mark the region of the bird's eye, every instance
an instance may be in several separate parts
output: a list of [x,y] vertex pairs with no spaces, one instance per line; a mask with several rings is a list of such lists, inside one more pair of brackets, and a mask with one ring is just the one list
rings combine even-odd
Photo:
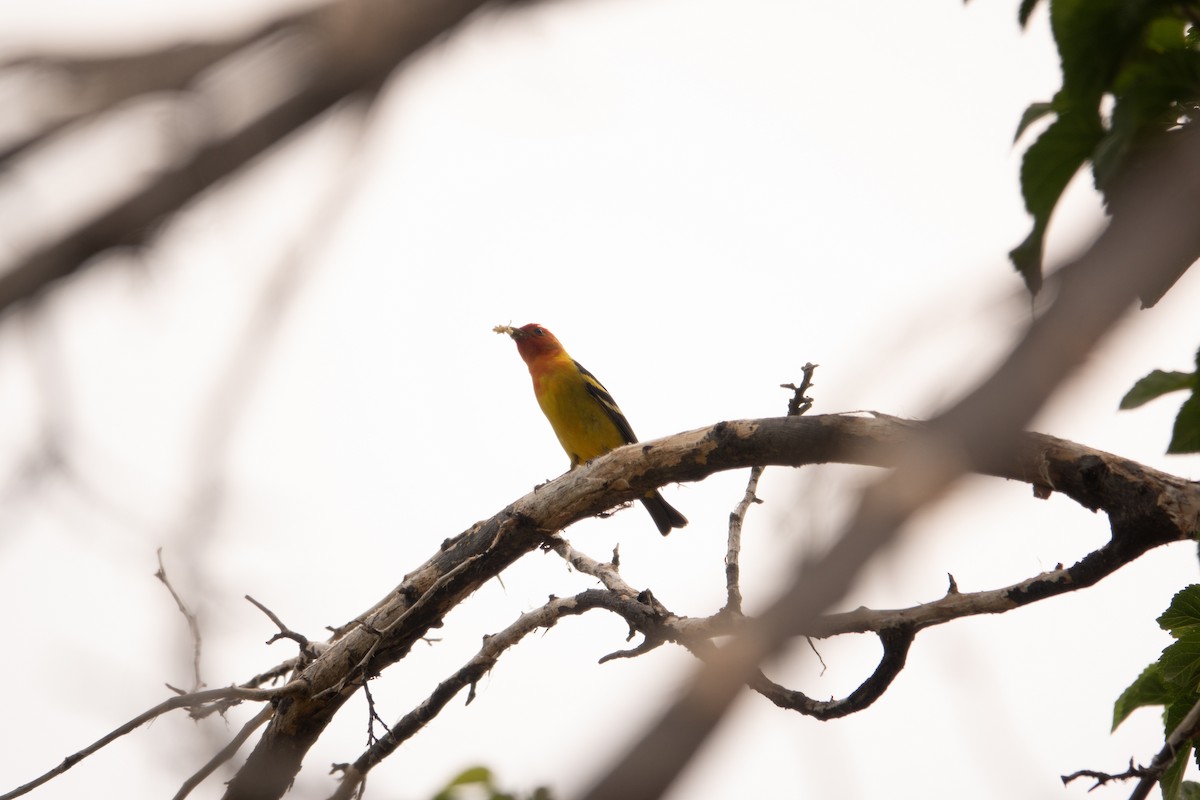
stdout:
[[543,336],[545,334],[545,330],[539,327],[534,329],[534,331],[535,335],[539,336]]

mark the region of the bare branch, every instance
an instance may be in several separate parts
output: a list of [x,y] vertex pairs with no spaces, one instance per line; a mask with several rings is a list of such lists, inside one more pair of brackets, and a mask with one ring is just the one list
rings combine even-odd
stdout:
[[1069,775],[1061,776],[1062,783],[1066,785],[1080,778],[1092,778],[1095,782],[1089,791],[1114,781],[1123,781],[1141,777],[1146,773],[1144,768],[1135,766],[1132,759],[1126,771],[1122,773],[1111,774],[1090,770],[1081,770]]
[[[293,659],[237,687],[204,691],[170,699],[65,761],[63,765],[1,799],[23,795],[114,739],[162,713],[180,707],[213,710],[222,703],[283,698],[250,759],[233,779],[263,776],[261,758],[299,765],[307,748],[366,675],[374,674],[403,657],[453,606],[523,554],[548,544],[580,571],[598,577],[607,588],[553,602],[542,621],[594,607],[615,611],[649,640],[680,642],[709,662],[726,658],[726,648],[711,648],[711,639],[760,624],[722,613],[702,620],[676,617],[647,593],[628,586],[612,564],[601,564],[549,533],[662,484],[761,463],[794,465],[832,461],[888,465],[923,435],[924,424],[886,418],[815,416],[729,422],[608,453],[525,496],[499,514],[446,541],[439,551],[368,612],[338,631],[317,658],[305,667]],[[923,627],[971,613],[994,613],[1088,585],[1155,546],[1188,538],[1200,525],[1200,485],[1097,450],[1035,433],[1016,436],[1009,460],[992,462],[991,474],[1033,483],[1038,493],[1061,491],[1087,508],[1108,510],[1113,524],[1113,541],[1075,564],[993,592],[950,593],[934,603],[893,611],[859,610],[812,621],[797,632],[821,636],[858,630],[907,636]],[[501,638],[455,679],[444,682],[425,705],[392,728],[399,739],[420,727],[484,665]],[[877,691],[893,668],[884,663],[856,695],[818,712],[831,713],[859,705]],[[788,697],[793,707],[805,705],[752,670],[745,679],[767,696]],[[298,669],[297,676],[278,690],[253,688]],[[885,642],[885,659],[895,659],[904,648]],[[521,624],[537,627],[532,616]],[[285,776],[272,772],[272,784]]]
[[751,680],[750,686],[779,707],[824,720],[843,717],[865,709],[881,697],[905,665],[908,652],[915,638],[916,630],[907,626],[886,628],[878,633],[883,652],[881,659],[873,673],[848,695],[840,700],[817,701],[798,691],[787,689],[771,681],[759,671]]
[[266,644],[269,645],[282,639],[288,639],[298,643],[300,650],[300,657],[294,668],[301,668],[319,655],[326,645],[311,642],[308,638],[286,626],[278,616],[268,608],[249,595],[244,595],[245,599],[261,611],[279,628],[279,632],[267,640]]
[[[756,495],[758,483],[765,468],[760,465],[751,468],[745,492],[742,499],[730,515],[725,563],[727,599],[725,610],[730,613],[741,614],[743,600],[740,588],[740,565],[741,535],[745,517],[751,505],[763,502]],[[791,389],[794,393],[788,403],[787,416],[799,416],[807,412],[813,406],[813,400],[805,396],[805,392],[811,387],[812,376],[817,366],[809,362],[802,369],[803,378],[799,387],[790,383],[781,385],[781,388]]]
[[186,620],[193,645],[193,662],[194,682],[192,692],[199,691],[204,685],[201,675],[202,640],[197,617],[186,605],[169,580],[162,559],[162,547],[157,549],[157,557],[159,567],[155,575],[166,587],[176,603],[177,607]]
[[[404,656],[455,605],[524,554],[551,542],[551,533],[667,483],[699,479],[715,472],[764,464],[792,465],[837,461],[885,466],[898,462],[923,436],[926,425],[894,419],[841,416],[809,416],[728,422],[612,451],[550,482],[522,498],[497,515],[446,541],[438,552],[356,622],[338,630],[327,649],[294,680],[304,687],[272,720],[240,773],[247,782],[260,775],[280,792],[310,746],[365,675],[375,674]],[[989,464],[990,473],[1062,491],[1089,509],[1104,508],[1114,517],[1114,545],[1101,556],[1120,565],[1161,544],[1187,538],[1200,524],[1200,486],[1093,449],[1038,434],[1013,435],[1010,458]],[[706,622],[688,629],[689,621],[680,620],[683,633],[700,635]],[[235,776],[229,797],[240,797],[243,790]],[[814,631],[818,624],[810,619],[801,630]]]
[[466,664],[437,686],[431,694],[415,708],[398,721],[376,742],[351,765],[338,765],[344,777],[330,800],[348,800],[355,795],[369,771],[437,716],[450,700],[464,688],[471,687],[468,703],[473,699],[475,684],[491,670],[501,655],[535,630],[553,627],[559,619],[599,608],[612,609],[626,618],[645,619],[648,612],[636,599],[611,590],[591,589],[568,598],[554,598],[538,609],[523,614],[511,625],[495,635],[485,636],[481,649]]
[[861,608],[852,611],[825,615],[806,633],[819,639],[846,633],[877,632],[900,626],[909,626],[917,630],[974,615],[1003,613],[1030,603],[1092,586],[1145,552],[1139,545],[1124,541],[1113,540],[1087,555],[1070,567],[1061,566],[1011,585],[997,589],[966,593],[953,590],[938,600],[904,609],[880,610]]
[[751,505],[763,502],[756,495],[758,483],[766,467],[756,466],[751,468],[743,497],[729,517],[726,555],[724,560],[725,566],[727,601],[724,609],[729,613],[741,614],[743,598],[740,587],[740,565],[741,537],[744,519]]
[[300,666],[301,656],[286,660],[264,672],[258,674],[241,684],[245,688],[256,688],[268,683],[273,684],[284,678],[296,670]]
[[551,549],[574,567],[577,571],[595,577],[608,589],[620,595],[631,597],[635,596],[639,593],[626,583],[619,573],[616,565],[617,559],[615,548],[613,562],[603,563],[577,550],[565,539],[557,536],[550,545]]
[[812,398],[806,396],[806,392],[813,386],[812,377],[818,365],[808,362],[802,368],[803,379],[798,387],[791,383],[781,384],[780,388],[793,389],[793,397],[789,400],[787,416],[798,416],[804,414],[813,407],[814,402]]
[[367,732],[368,746],[372,745],[378,741],[374,731],[374,726],[377,721],[387,733],[391,734],[391,729],[388,725],[377,712],[372,692],[370,690],[369,681],[364,681],[362,685],[365,698],[368,705],[368,728]]
[[240,729],[237,735],[199,770],[185,781],[172,800],[182,800],[186,797],[221,765],[231,759],[252,734],[256,730],[268,721],[274,712],[273,706],[268,703]]

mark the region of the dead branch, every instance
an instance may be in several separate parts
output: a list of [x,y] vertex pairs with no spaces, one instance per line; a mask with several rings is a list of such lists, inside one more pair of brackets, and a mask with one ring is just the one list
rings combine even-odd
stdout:
[[[24,794],[106,744],[160,714],[179,707],[207,708],[249,700],[272,701],[276,710],[251,756],[230,785],[230,797],[240,797],[245,785],[281,789],[287,785],[285,769],[298,768],[308,747],[363,681],[403,657],[456,604],[525,553],[548,544],[578,570],[599,578],[606,588],[554,604],[541,620],[594,607],[616,612],[649,640],[679,642],[709,662],[724,659],[724,648],[710,647],[713,637],[733,634],[759,623],[725,613],[697,619],[675,616],[645,592],[627,586],[614,565],[597,562],[550,534],[662,485],[756,464],[788,466],[836,461],[880,466],[894,465],[925,433],[928,425],[891,418],[834,415],[733,421],[615,450],[539,488],[451,540],[369,611],[337,630],[310,665],[292,659],[240,686],[172,698],[64,761],[64,765],[1,799]],[[1033,433],[1017,436],[1007,458],[990,463],[989,474],[1032,483],[1038,496],[1057,490],[1089,509],[1105,510],[1112,520],[1113,540],[1072,567],[1054,570],[1006,588],[976,593],[951,592],[930,604],[890,611],[859,610],[824,617],[797,628],[797,636],[873,631],[884,641],[885,656],[876,672],[856,693],[834,705],[817,706],[771,683],[755,669],[745,680],[766,696],[805,713],[848,713],[878,695],[894,675],[911,635],[922,628],[970,614],[996,613],[1089,585],[1155,546],[1189,538],[1200,525],[1200,485],[1085,446]],[[431,695],[427,709],[393,726],[394,737],[381,737],[377,746],[404,735],[467,684],[451,679]],[[285,676],[294,669],[300,672],[277,690],[252,688]],[[463,670],[480,670],[489,656],[483,651],[483,660]]]
[[822,720],[839,718],[864,710],[880,698],[905,666],[907,655],[915,638],[916,630],[909,626],[900,625],[883,629],[877,633],[884,652],[874,672],[845,698],[825,701],[814,700],[801,692],[785,688],[770,680],[760,670],[750,679],[749,686],[782,709],[791,710]]
[[[762,464],[794,466],[835,461],[883,466],[895,465],[925,434],[924,424],[885,418],[815,416],[728,422],[613,451],[537,489],[492,518],[447,541],[438,553],[407,576],[405,581],[333,642],[295,681],[305,688],[280,707],[249,759],[230,785],[228,798],[281,794],[313,742],[366,675],[376,674],[405,655],[451,608],[526,552],[542,546],[553,532],[667,483],[700,479],[716,472]],[[1115,546],[1102,556],[1124,564],[1149,548],[1188,537],[1200,521],[1200,486],[1092,449],[1035,433],[1013,437],[1013,453],[989,465],[989,473],[1063,491],[1088,508],[1101,508],[1113,514]],[[802,630],[816,629],[816,621],[810,619]]]

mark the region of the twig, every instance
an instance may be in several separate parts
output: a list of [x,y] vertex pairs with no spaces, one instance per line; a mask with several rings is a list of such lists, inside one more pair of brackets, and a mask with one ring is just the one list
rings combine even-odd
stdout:
[[596,578],[608,589],[624,596],[634,597],[639,593],[623,580],[617,569],[618,557],[616,548],[614,548],[613,562],[603,563],[577,550],[565,538],[559,537],[550,545],[551,549],[569,563],[578,571]]
[[[638,657],[654,650],[666,643],[666,639],[658,637],[645,636],[642,642],[633,648],[626,650],[615,651],[606,655],[601,657],[597,663],[604,664],[614,660],[632,658]],[[631,635],[636,629],[631,626]]]
[[274,707],[268,703],[240,729],[237,735],[199,770],[187,779],[180,788],[172,800],[182,800],[220,766],[234,756],[239,748],[247,741],[251,734],[271,718],[274,712]]
[[298,656],[287,660],[264,672],[258,674],[241,684],[245,688],[256,688],[268,683],[273,684],[299,668],[302,659]]
[[1186,745],[1200,733],[1200,701],[1198,701],[1170,734],[1163,747],[1146,768],[1133,792],[1130,796],[1130,800],[1145,800],[1162,776],[1184,749],[1190,749]]
[[[756,495],[758,483],[765,469],[763,466],[753,466],[751,470],[743,497],[730,515],[725,562],[727,601],[724,609],[726,613],[741,614],[743,597],[740,588],[740,556],[742,531],[745,517],[751,505],[763,502]],[[792,389],[793,394],[788,403],[787,416],[792,417],[802,415],[812,408],[814,401],[804,394],[812,385],[812,376],[818,365],[807,362],[802,369],[803,378],[799,387],[791,383],[781,384],[781,388]]]
[[740,588],[740,562],[741,536],[745,516],[752,504],[758,504],[762,502],[756,495],[757,485],[766,467],[756,466],[751,468],[746,488],[743,497],[729,517],[725,566],[727,597],[724,612],[741,615],[742,611],[742,596]]
[[1080,770],[1069,775],[1060,776],[1064,786],[1080,778],[1090,778],[1095,781],[1089,792],[1110,782],[1129,780],[1135,778],[1142,778],[1145,774],[1145,768],[1136,766],[1131,758],[1127,771],[1122,773],[1110,774],[1092,770]]
[[805,639],[813,653],[816,657],[821,666],[820,675],[824,675],[828,668],[820,652],[816,646],[812,636],[806,636]]
[[167,575],[162,558],[162,549],[160,546],[157,551],[157,558],[159,567],[154,576],[165,585],[187,623],[193,646],[193,661],[194,683],[192,691],[199,691],[204,685],[201,674],[202,639],[197,616],[191,612],[171,583]]
[[269,609],[249,595],[245,595],[244,598],[265,614],[279,629],[279,633],[272,636],[265,644],[269,645],[284,638],[296,642],[299,646],[302,658],[295,668],[302,669],[305,663],[319,656],[325,645],[310,641],[307,637],[291,629],[283,623],[281,619]]
[[843,717],[864,710],[881,697],[904,667],[907,656],[915,637],[916,631],[908,626],[883,630],[878,634],[883,651],[880,661],[871,675],[847,696],[839,700],[818,701],[808,697],[802,692],[785,688],[771,681],[760,671],[752,679],[749,685],[780,708],[791,710],[822,720],[826,720]]
[[[673,614],[647,591],[638,593],[611,568],[574,549],[567,540],[560,540],[552,548],[579,571],[601,579],[607,588],[621,598],[637,597],[640,607],[652,613],[653,624],[647,625],[644,618],[627,619],[632,629],[644,634],[644,640],[634,648],[608,654],[600,659],[600,663],[643,655],[670,641],[677,641],[702,661],[712,660],[718,650],[712,642],[713,637],[736,633],[742,617],[730,615],[727,608],[706,619],[685,619]],[[852,692],[841,700],[818,701],[772,682],[759,672],[746,684],[780,707],[822,719],[841,717],[863,710],[880,697],[903,668],[908,651],[919,627],[902,612],[885,617],[883,612],[872,619],[880,626],[871,630],[879,636],[884,651],[876,670]],[[862,615],[867,609],[849,613]],[[919,611],[923,605],[907,611]],[[863,616],[853,618],[861,623]]]
[[375,735],[374,728],[375,721],[379,723],[389,735],[392,733],[391,729],[378,713],[374,701],[373,694],[371,693],[368,681],[364,680],[362,685],[364,693],[368,706],[368,732],[367,741],[369,747],[378,741]]
[[61,764],[22,786],[0,796],[0,800],[11,800],[24,795],[70,769],[84,759],[121,737],[163,714],[176,709],[192,707],[223,700],[248,701],[269,701],[286,693],[288,686],[277,690],[248,689],[237,686],[195,692],[170,698],[135,717],[84,748],[64,758]]
[[602,608],[615,611],[627,619],[642,617],[644,626],[649,611],[635,599],[607,589],[590,589],[569,598],[554,598],[538,609],[524,613],[508,627],[494,635],[484,637],[482,648],[455,673],[441,682],[427,698],[393,725],[388,732],[370,747],[352,764],[342,768],[343,779],[329,800],[350,800],[369,771],[435,718],[451,699],[464,688],[470,687],[468,703],[474,698],[474,685],[492,669],[499,657],[533,631],[554,626],[561,617],[581,614],[593,609]]
[[903,625],[919,630],[969,616],[1003,613],[1028,604],[1092,586],[1158,543],[1151,541],[1135,543],[1124,541],[1110,541],[1069,567],[1060,567],[1005,587],[975,592],[961,592],[954,583],[947,594],[937,600],[902,609],[876,609],[859,608],[852,611],[827,614],[819,618],[805,633],[816,638],[826,638],[837,634],[875,632]]
[[804,395],[812,385],[812,376],[818,366],[808,361],[801,369],[803,377],[801,383],[798,387],[791,383],[781,384],[781,388],[793,390],[793,395],[789,402],[787,416],[799,416],[811,409],[814,403],[813,399]]

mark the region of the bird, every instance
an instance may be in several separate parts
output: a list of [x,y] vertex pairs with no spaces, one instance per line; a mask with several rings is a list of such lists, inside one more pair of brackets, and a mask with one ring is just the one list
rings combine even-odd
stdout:
[[[519,354],[529,369],[536,399],[570,460],[572,469],[617,447],[638,441],[628,421],[608,391],[594,375],[571,357],[553,334],[539,323],[530,323],[518,328],[509,325],[495,326],[495,332],[508,334],[515,341]],[[685,527],[689,520],[667,502],[658,491],[652,490],[640,499],[662,535],[667,535],[672,529]]]

